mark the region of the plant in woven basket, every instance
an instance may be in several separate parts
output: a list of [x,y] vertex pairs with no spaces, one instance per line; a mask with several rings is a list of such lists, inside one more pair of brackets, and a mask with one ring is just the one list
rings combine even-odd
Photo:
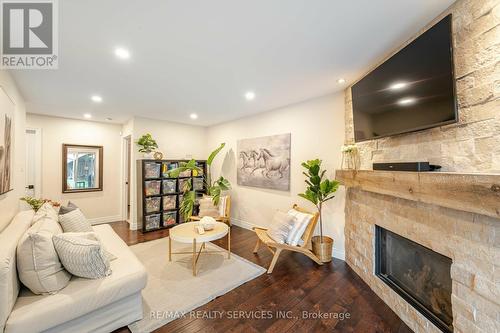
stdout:
[[334,193],[338,190],[339,182],[335,180],[330,180],[325,177],[326,170],[321,170],[322,161],[318,159],[310,160],[301,164],[307,170],[302,173],[308,178],[305,181],[307,185],[306,191],[297,195],[309,201],[315,205],[319,213],[320,235],[321,242],[323,242],[322,212],[324,203],[334,198]]

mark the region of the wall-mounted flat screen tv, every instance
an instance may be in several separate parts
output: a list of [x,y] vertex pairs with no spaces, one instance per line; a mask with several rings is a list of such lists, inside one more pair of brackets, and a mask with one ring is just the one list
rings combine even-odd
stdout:
[[451,14],[443,19],[366,76],[352,87],[352,98],[355,142],[383,137],[426,129],[451,123],[457,122],[457,112],[453,66],[453,60]]

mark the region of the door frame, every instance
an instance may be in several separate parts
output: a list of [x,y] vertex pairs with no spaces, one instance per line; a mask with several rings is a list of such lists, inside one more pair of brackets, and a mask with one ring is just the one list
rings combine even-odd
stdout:
[[[34,194],[35,198],[40,198],[42,195],[42,128],[26,127],[25,130],[25,135],[28,135],[27,132],[32,130],[34,132],[35,142],[35,185],[34,183],[35,189]],[[25,169],[28,161],[28,156],[26,155]],[[28,184],[25,183],[25,188]],[[26,183],[26,174],[25,176],[25,181]],[[27,172],[27,170],[24,171]]]
[[[130,224],[131,222],[131,216],[132,212],[128,210],[128,203],[131,207],[131,191],[132,193],[131,185],[132,171],[131,167],[132,159],[132,135],[122,137],[122,175],[122,219]],[[128,186],[126,185],[128,181]],[[130,213],[130,216],[127,214]]]

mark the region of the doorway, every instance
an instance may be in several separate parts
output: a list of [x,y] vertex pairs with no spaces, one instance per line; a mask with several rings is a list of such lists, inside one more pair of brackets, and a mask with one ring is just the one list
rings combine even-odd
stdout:
[[26,134],[25,138],[26,146],[26,154],[25,177],[25,195],[36,198],[40,198],[42,193],[41,183],[42,167],[42,146],[41,129],[37,128],[26,128]]
[[124,201],[124,209],[123,216],[130,225],[131,219],[131,184],[130,186],[131,180],[131,159],[132,161],[131,155],[132,151],[131,136],[123,137],[123,149],[124,157],[123,161],[124,163],[123,168],[124,168],[123,172],[124,176],[123,182],[124,186],[124,191],[123,195]]

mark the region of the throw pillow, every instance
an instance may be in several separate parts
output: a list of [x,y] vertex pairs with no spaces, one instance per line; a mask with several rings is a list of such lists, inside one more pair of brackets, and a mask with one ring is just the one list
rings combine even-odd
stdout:
[[52,236],[62,233],[62,230],[56,219],[45,216],[37,221],[33,226],[29,228],[20,240],[17,247],[17,267],[20,281],[35,294],[47,294],[54,293],[63,288],[68,284],[71,276],[64,269],[60,261],[52,241]]
[[293,227],[296,222],[295,217],[289,214],[279,211],[277,211],[274,216],[272,221],[267,231],[266,232],[276,243],[283,244],[285,243],[289,234]]
[[76,276],[85,278],[94,279],[103,278],[111,274],[110,261],[99,240],[85,238],[79,233],[65,233],[52,236],[55,248],[63,265],[67,271]]
[[204,197],[200,199],[199,200],[199,211],[198,215],[201,217],[208,216],[216,218],[219,217],[219,212],[216,206],[214,206],[213,202],[211,197]]
[[287,213],[295,217],[296,221],[294,225],[287,238],[286,244],[287,243],[294,246],[303,244],[303,240],[301,238],[310,222],[313,217],[313,215],[305,213],[300,212],[294,209],[292,209]]
[[59,215],[63,215],[68,213],[77,209],[79,209],[79,207],[70,201],[69,201],[67,206],[61,206],[59,210]]
[[59,222],[61,225],[64,232],[92,232],[93,230],[90,224],[83,214],[79,208],[74,210],[67,213],[59,216]]
[[32,225],[44,218],[49,218],[56,221],[58,220],[57,214],[58,216],[58,214],[56,210],[52,205],[51,203],[47,202],[41,206],[35,214],[32,221]]
[[65,236],[71,236],[83,238],[100,242],[106,256],[109,260],[110,261],[117,259],[117,257],[107,250],[105,246],[102,243],[100,239],[95,232],[74,232],[69,233],[65,233]]

